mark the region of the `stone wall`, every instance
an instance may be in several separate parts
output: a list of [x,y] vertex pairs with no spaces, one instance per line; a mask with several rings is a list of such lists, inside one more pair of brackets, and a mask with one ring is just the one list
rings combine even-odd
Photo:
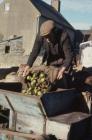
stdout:
[[[32,4],[29,0],[7,0],[9,1],[4,1],[4,2],[0,4],[0,19],[3,19],[1,20],[0,21],[0,41],[5,41],[2,43],[0,43],[0,66],[6,67],[6,65],[8,66],[12,66],[12,62],[13,60],[13,65],[20,65],[20,63],[23,63],[27,61],[28,56],[30,53],[33,47],[33,46],[37,32],[39,24],[39,21],[38,21],[40,13],[37,10]],[[15,35],[17,37],[22,36],[22,42],[21,42],[17,40],[17,44],[16,41],[11,41],[9,42],[4,40],[9,40],[14,38]],[[8,2],[10,7],[11,8],[7,11],[5,11],[5,6],[6,2]],[[4,46],[12,46],[10,49],[9,53],[5,53],[5,49],[6,50],[10,48]],[[21,51],[21,47],[22,45],[22,49]],[[17,48],[15,47],[18,46]],[[7,62],[6,60],[7,58]]]

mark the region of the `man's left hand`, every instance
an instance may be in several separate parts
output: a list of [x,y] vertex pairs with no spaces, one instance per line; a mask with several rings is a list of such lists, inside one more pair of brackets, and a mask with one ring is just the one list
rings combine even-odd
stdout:
[[62,67],[59,71],[57,77],[57,79],[62,79],[63,78],[63,74],[64,74],[66,68],[64,67]]

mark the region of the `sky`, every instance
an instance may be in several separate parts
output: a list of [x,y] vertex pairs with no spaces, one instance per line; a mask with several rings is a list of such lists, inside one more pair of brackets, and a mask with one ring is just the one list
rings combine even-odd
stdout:
[[4,0],[0,0],[0,3],[4,2],[2,1]]
[[[92,0],[61,0],[61,9],[60,11],[62,14],[68,21],[71,25],[77,29],[90,29],[91,26],[92,28]],[[51,0],[43,0],[46,2],[50,4]]]
[[[91,19],[92,15],[92,0],[61,0],[61,9],[60,11],[62,14],[68,21],[71,25],[77,29],[90,29],[90,26],[92,29],[92,17]],[[42,0],[50,4],[51,2],[51,0]],[[0,4],[1,3],[5,0],[0,0]]]

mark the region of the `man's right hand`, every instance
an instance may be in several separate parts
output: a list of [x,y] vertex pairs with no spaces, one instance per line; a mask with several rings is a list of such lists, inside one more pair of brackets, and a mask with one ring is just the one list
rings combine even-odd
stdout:
[[24,77],[28,75],[29,73],[30,66],[26,64],[21,64],[19,68],[18,73],[19,76],[23,76]]

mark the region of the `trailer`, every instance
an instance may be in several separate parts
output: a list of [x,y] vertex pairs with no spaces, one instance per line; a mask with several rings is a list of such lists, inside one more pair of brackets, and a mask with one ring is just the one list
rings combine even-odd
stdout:
[[[91,126],[91,111],[90,113],[91,107],[91,102],[90,95],[85,93],[80,92],[75,89],[65,89],[46,93],[41,95],[42,96],[26,95],[26,96],[21,92],[22,86],[20,82],[13,82],[2,80],[0,82],[0,106],[1,106],[8,112],[7,115],[4,113],[2,113],[5,120],[4,125],[3,125],[1,120],[0,125],[0,135],[1,140],[7,140],[5,139],[12,140],[27,140],[31,139],[40,140],[45,140],[48,136],[48,140],[51,140],[51,137],[55,136],[57,138],[55,139],[66,140],[79,140],[83,139],[89,135]],[[0,111],[0,118],[1,116],[1,109]],[[11,72],[11,69],[7,71]],[[8,125],[6,125],[6,122],[8,122]],[[6,75],[6,70],[5,73]]]
[[[48,102],[49,102],[53,99],[51,99],[52,93],[48,93],[42,97],[41,98],[33,96],[25,96],[18,92],[16,92],[5,90],[0,90],[0,105],[1,105],[6,108],[9,109],[9,113],[8,120],[9,124],[7,129],[3,129],[3,128],[0,129],[0,133],[2,140],[6,138],[13,140],[17,140],[21,139],[25,140],[26,139],[34,139],[41,140],[45,134],[45,136],[46,136],[50,134],[55,135],[57,138],[62,140],[73,139],[77,140],[85,137],[88,133],[91,117],[91,115],[86,112],[84,108],[84,104],[81,103],[81,109],[78,104],[77,108],[76,106],[76,102],[74,105],[73,102],[77,99],[79,105],[80,97],[81,98],[82,98],[77,92],[75,97],[74,89],[70,94],[68,91],[62,91],[64,92],[59,91],[58,93],[53,93],[55,97],[59,94],[59,98],[58,100],[61,98],[61,103],[59,107],[57,106],[61,111],[57,109],[54,111],[50,114],[48,109],[46,107],[45,109],[45,104],[47,104],[47,106],[53,110],[56,105],[57,100],[51,104],[46,103],[46,100],[49,94],[50,98],[48,98]],[[66,96],[68,96],[68,102],[67,99],[65,104],[65,100]],[[54,117],[53,112],[58,114],[60,114],[55,116]],[[74,108],[71,108],[72,104],[73,104]],[[61,114],[58,113],[62,112],[61,113]],[[81,134],[80,132],[81,129]],[[60,96],[61,93],[61,97]]]

